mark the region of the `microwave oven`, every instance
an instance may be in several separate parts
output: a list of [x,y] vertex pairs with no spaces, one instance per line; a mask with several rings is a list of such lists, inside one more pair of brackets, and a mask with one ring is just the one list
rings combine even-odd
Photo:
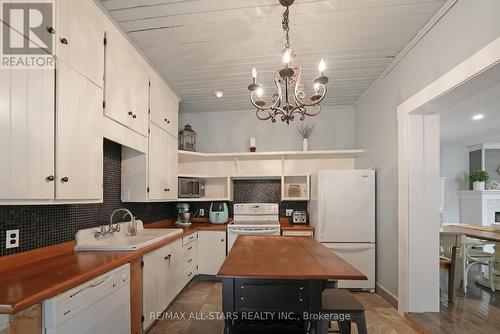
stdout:
[[205,180],[201,179],[187,178],[178,178],[178,198],[200,198],[205,196]]

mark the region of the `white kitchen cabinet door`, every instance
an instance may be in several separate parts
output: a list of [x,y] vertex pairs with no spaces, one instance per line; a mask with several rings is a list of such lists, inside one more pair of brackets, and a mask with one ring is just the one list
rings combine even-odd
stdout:
[[165,165],[167,145],[167,134],[163,129],[152,123],[150,123],[149,138],[148,163],[148,176],[149,200],[162,200],[166,199],[166,194],[167,192],[165,187],[166,171]]
[[173,200],[177,199],[177,148],[176,144],[177,140],[172,136],[154,123],[150,123],[149,138],[148,168],[149,200]]
[[97,200],[102,199],[103,183],[103,145],[102,132],[100,127],[102,122],[102,89],[64,63],[59,63],[57,74],[58,83],[56,97],[57,102],[56,147],[56,199],[65,200]]
[[55,190],[54,180],[55,176],[54,155],[54,126],[55,122],[54,105],[55,70],[10,70],[2,69],[0,75],[0,157],[0,200],[40,200],[53,199]]
[[167,131],[176,138],[178,137],[178,118],[179,104],[179,100],[175,94],[167,86],[165,87],[166,91],[165,94],[166,96],[165,101],[167,113],[166,117],[167,121]]
[[55,42],[56,48],[56,54],[59,60],[64,62],[97,85],[102,88],[104,83],[104,30],[103,15],[94,2],[89,0],[57,0],[56,13],[56,20],[57,24],[55,28],[56,38]]
[[226,231],[198,231],[198,274],[216,275],[223,263],[226,257]]
[[179,102],[177,97],[169,88],[165,83],[156,73],[152,73],[151,76],[150,99],[150,110],[149,119],[156,124],[168,132],[177,139],[178,133],[178,106]]
[[167,133],[166,140],[166,156],[165,169],[166,173],[165,188],[167,189],[166,198],[168,200],[176,200],[178,197],[178,142],[177,138]]
[[144,61],[124,36],[110,24],[106,37],[107,42],[105,47],[106,71],[105,76],[106,80],[105,85],[105,115],[119,123],[147,137],[148,121],[149,95],[149,76],[146,70],[146,66]]

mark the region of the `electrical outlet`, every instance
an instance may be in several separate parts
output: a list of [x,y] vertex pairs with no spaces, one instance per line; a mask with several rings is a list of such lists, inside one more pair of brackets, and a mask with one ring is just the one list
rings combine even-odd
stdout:
[[203,217],[205,214],[205,210],[204,209],[200,209],[199,212],[200,217]]
[[20,247],[19,246],[19,230],[8,230],[6,233],[6,247],[7,249]]
[[294,210],[292,209],[286,209],[286,216],[288,217],[292,216]]

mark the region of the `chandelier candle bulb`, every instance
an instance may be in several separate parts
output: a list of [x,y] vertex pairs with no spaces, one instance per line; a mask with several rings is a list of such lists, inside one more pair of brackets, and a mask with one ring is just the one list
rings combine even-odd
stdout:
[[323,74],[326,69],[326,64],[322,58],[319,64],[319,68],[320,76],[323,76]]
[[252,73],[253,82],[255,85],[257,78],[257,70],[254,66],[252,70],[251,74]]

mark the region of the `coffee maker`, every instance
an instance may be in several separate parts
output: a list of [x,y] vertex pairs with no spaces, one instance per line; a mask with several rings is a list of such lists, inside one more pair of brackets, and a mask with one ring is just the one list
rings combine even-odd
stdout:
[[182,226],[190,226],[191,224],[190,220],[191,216],[191,214],[189,211],[189,204],[185,203],[178,203],[176,207],[177,207],[178,214],[178,218],[176,222],[177,225]]

